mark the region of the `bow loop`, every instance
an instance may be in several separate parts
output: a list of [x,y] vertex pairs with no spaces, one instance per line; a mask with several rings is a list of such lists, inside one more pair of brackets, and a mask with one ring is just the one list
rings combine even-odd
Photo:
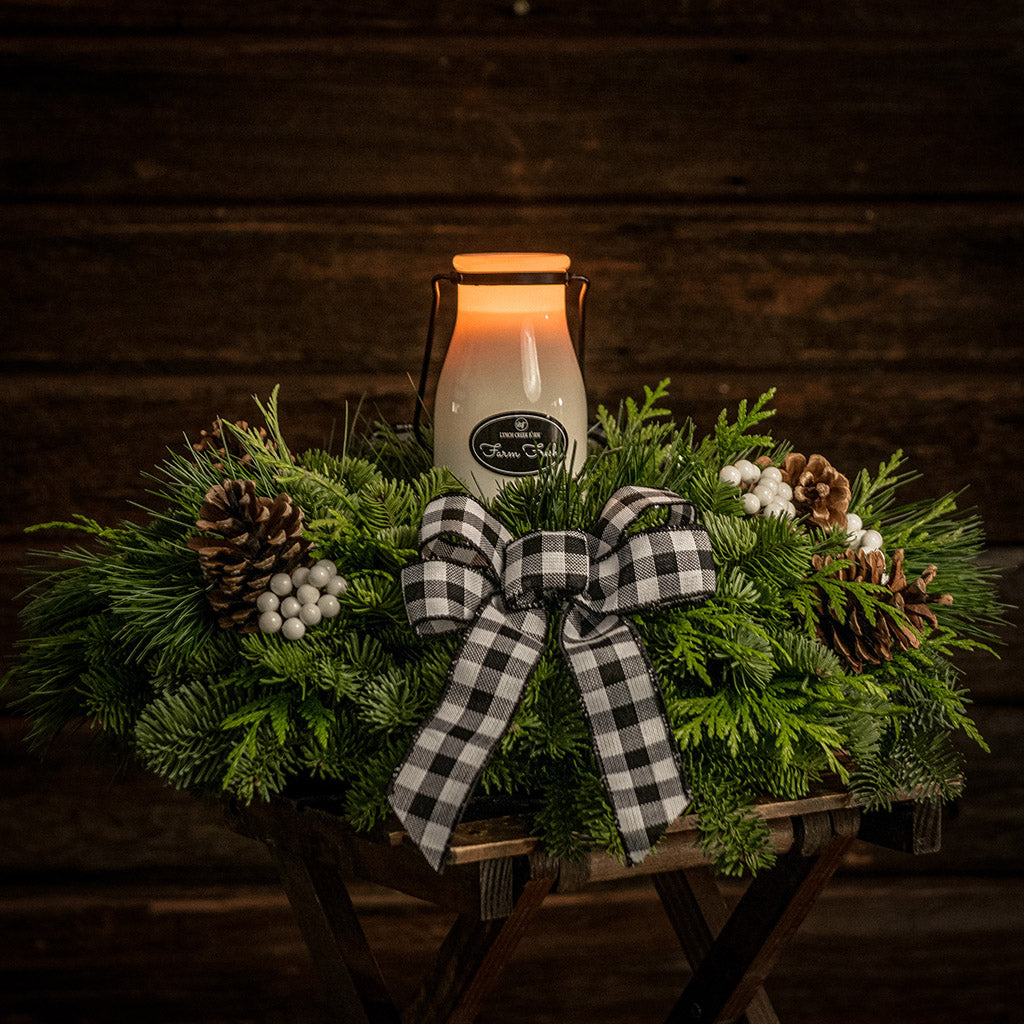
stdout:
[[630,614],[641,610],[697,602],[714,595],[716,587],[716,573],[710,539],[705,530],[688,527],[671,528],[667,526],[626,536],[620,544],[595,563],[583,605],[597,614]]
[[591,531],[597,543],[599,555],[604,555],[619,544],[631,526],[651,507],[668,506],[669,511],[666,528],[676,528],[695,524],[697,520],[696,510],[693,505],[667,489],[628,485],[617,490],[606,503]]
[[420,635],[437,634],[463,628],[473,620],[482,604],[494,593],[495,587],[489,577],[472,568],[447,561],[432,560],[415,563],[403,568],[401,575],[402,588],[407,616],[411,624]]
[[504,561],[504,550],[513,537],[505,526],[478,501],[469,495],[448,495],[430,502],[424,512],[419,532],[419,541],[423,558],[436,558],[468,565],[489,572],[496,581],[500,577]]
[[591,567],[587,534],[577,530],[560,531],[534,531],[512,541],[506,547],[502,587],[506,601],[511,609],[542,606],[546,599],[556,598],[563,601],[585,591],[590,581]]

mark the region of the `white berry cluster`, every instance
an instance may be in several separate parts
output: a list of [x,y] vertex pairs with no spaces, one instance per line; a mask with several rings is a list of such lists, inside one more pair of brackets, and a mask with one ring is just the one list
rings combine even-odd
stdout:
[[[741,489],[740,497],[746,514],[755,515],[795,517],[796,513],[791,486],[783,481],[781,470],[771,465],[762,468],[748,460],[742,459],[733,464],[723,467],[718,475],[720,480]],[[861,517],[855,513],[847,513],[847,539],[850,550],[868,552],[882,549],[883,537],[878,531],[864,528]]]
[[336,565],[330,560],[322,559],[310,567],[298,567],[290,574],[281,572],[272,576],[269,582],[269,589],[260,595],[256,603],[260,614],[258,622],[261,631],[269,634],[280,633],[289,641],[303,638],[307,628],[319,624],[322,619],[336,617],[340,611],[338,596],[347,590],[347,581],[338,574]]
[[734,464],[723,467],[718,477],[723,482],[746,489],[740,496],[745,514],[792,518],[796,516],[796,509],[792,501],[793,494],[791,486],[783,481],[781,471],[772,465],[762,468],[746,459],[741,459]]
[[854,513],[847,513],[847,539],[850,550],[868,552],[881,549],[883,542],[883,537],[878,531],[870,529],[865,530],[860,516]]

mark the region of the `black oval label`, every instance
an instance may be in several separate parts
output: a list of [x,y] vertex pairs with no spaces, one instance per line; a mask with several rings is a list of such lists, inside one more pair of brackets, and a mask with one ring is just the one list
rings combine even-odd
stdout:
[[556,420],[546,415],[534,412],[506,412],[485,419],[474,428],[470,437],[470,450],[474,459],[488,470],[504,476],[527,476],[536,474],[541,465],[566,458],[569,437],[564,427]]

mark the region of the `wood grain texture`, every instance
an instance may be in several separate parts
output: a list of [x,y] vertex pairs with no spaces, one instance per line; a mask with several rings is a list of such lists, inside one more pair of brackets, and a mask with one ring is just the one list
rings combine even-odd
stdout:
[[[25,1024],[72,1020],[79,1024],[214,1022],[221,1024],[321,1024],[328,1019],[319,999],[316,974],[283,895],[274,889],[249,886],[56,885],[44,889],[7,887],[0,894],[0,981],[5,1019]],[[822,896],[771,977],[770,994],[782,1020],[790,1024],[860,1024],[868,1020],[899,1021],[903,1024],[1006,1024],[1017,1020],[1014,1001],[1024,963],[1020,941],[1024,892],[1020,880],[946,879],[835,882]],[[688,978],[684,958],[652,887],[625,886],[604,891],[599,901],[583,894],[550,896],[482,1012],[480,1024],[637,1024],[662,1020]],[[365,888],[353,900],[395,998],[405,1003],[452,919],[425,904]]]
[[[217,881],[234,870],[263,881],[273,876],[271,862],[262,845],[229,832],[220,811],[162,785],[159,780],[141,773],[115,784],[108,766],[95,759],[87,738],[77,733],[61,739],[42,762],[21,743],[26,727],[20,720],[0,717],[0,868],[8,877],[125,872],[138,877],[174,877],[188,871],[193,878]],[[1024,709],[997,705],[976,708],[977,722],[993,753],[965,747],[968,787],[966,797],[947,812],[942,849],[936,854],[914,858],[858,844],[847,857],[846,870],[863,874],[903,873],[949,875],[991,872],[1008,876],[1024,872],[1024,823],[1019,808],[1024,805],[1024,789],[1019,770],[1019,738],[1024,732]],[[412,857],[405,885],[418,885],[417,895],[431,891],[427,880],[418,879],[419,863]],[[467,897],[469,906],[479,906],[479,894]],[[364,877],[384,877],[365,874],[375,868],[363,863]],[[608,867],[614,874],[615,862],[608,858]]]
[[[1024,318],[1024,212],[1019,204],[947,202],[919,205],[896,202],[694,205],[622,205],[604,203],[539,206],[256,207],[233,209],[50,205],[0,207],[0,269],[10,286],[0,298],[6,340],[0,370],[7,373],[108,368],[126,375],[156,371],[207,376],[237,372],[416,373],[429,311],[431,277],[447,271],[455,252],[530,249],[568,252],[575,270],[590,276],[588,368],[596,373],[620,371],[625,361],[649,378],[674,369],[804,370],[825,376],[837,370],[930,368],[964,376],[973,369],[1019,372],[1024,366],[1024,347],[1018,327]],[[441,327],[454,311],[454,296],[445,292]]]
[[819,38],[813,44],[781,38],[718,40],[615,37],[606,40],[554,36],[533,47],[511,36],[265,38],[231,36],[11,38],[0,43],[0,118],[20,128],[6,136],[0,168],[0,198],[233,202],[403,201],[425,197],[521,202],[575,199],[724,198],[1018,196],[1024,143],[1024,66],[1012,41],[953,37],[923,42],[903,37]]
[[898,5],[884,0],[836,0],[827,4],[748,0],[700,0],[683,4],[675,0],[649,0],[624,5],[616,0],[533,0],[524,6],[505,0],[468,4],[459,0],[331,0],[319,3],[297,3],[278,0],[254,0],[244,5],[212,4],[196,0],[3,0],[0,4],[0,20],[11,33],[128,32],[202,33],[231,32],[316,35],[376,32],[456,33],[514,33],[525,36],[571,33],[598,36],[641,34],[657,35],[785,32],[809,36],[907,33],[922,38],[956,31],[966,36],[1007,33],[1024,27],[1019,5],[1010,0],[993,0],[971,11],[968,19],[959,0],[906,0]]
[[776,434],[804,447],[828,436],[831,459],[850,472],[873,466],[901,446],[926,478],[921,495],[967,485],[996,542],[1021,540],[1020,520],[1006,499],[1000,468],[1021,435],[1024,296],[1021,256],[1024,215],[1015,205],[847,206],[525,209],[510,219],[494,209],[382,211],[256,209],[221,217],[199,210],[49,207],[0,211],[0,269],[13,284],[0,301],[9,340],[3,356],[0,395],[8,416],[10,500],[0,513],[0,535],[11,540],[27,525],[80,512],[108,521],[126,513],[126,500],[144,500],[141,473],[217,416],[253,419],[252,394],[264,396],[280,381],[286,425],[297,447],[339,439],[347,401],[374,416],[407,420],[428,308],[430,279],[457,250],[531,247],[573,250],[575,265],[595,280],[589,311],[588,381],[592,405],[611,404],[666,375],[673,377],[673,411],[708,430],[720,408],[778,385]]
[[[0,380],[0,402],[8,414],[8,501],[0,512],[0,537],[13,541],[29,524],[68,518],[74,511],[110,522],[141,515],[128,502],[154,507],[153,483],[140,477],[165,458],[168,446],[181,448],[185,431],[193,438],[216,417],[253,419],[253,394],[265,399],[280,382],[283,421],[293,447],[325,446],[339,451],[347,403],[352,414],[362,398],[367,412],[389,420],[411,418],[413,389],[407,377],[381,374],[252,374],[197,376],[80,374],[35,374]],[[802,449],[816,450],[825,438],[829,460],[852,476],[864,466],[872,470],[901,447],[924,479],[903,492],[907,501],[970,486],[969,500],[982,512],[991,542],[1019,542],[1021,521],[1007,501],[1002,468],[1019,435],[1024,411],[1024,381],[1007,373],[975,372],[966,377],[924,371],[903,373],[896,379],[884,370],[835,371],[826,378],[790,372],[691,371],[681,353],[673,379],[672,409],[681,420],[691,415],[702,433],[711,428],[720,409],[759,393],[769,384],[779,386],[772,432]],[[590,399],[617,408],[622,396],[641,394],[653,376],[632,367],[624,372],[588,375]],[[42,409],[60,408],[60,417],[39,415]],[[883,420],[878,406],[888,406]]]
[[[26,548],[62,543],[60,535],[23,536],[24,526],[81,512],[107,522],[141,515],[129,502],[151,500],[139,474],[217,415],[253,418],[252,398],[281,381],[285,428],[300,447],[338,438],[346,400],[388,419],[407,418],[428,309],[429,281],[459,250],[563,250],[594,283],[589,315],[591,400],[609,403],[671,375],[673,412],[707,430],[721,407],[779,385],[774,432],[854,473],[903,447],[924,476],[912,497],[967,485],[1008,565],[1006,599],[1024,608],[1023,529],[1006,468],[1021,446],[1024,389],[1023,12],[1015,0],[968,4],[953,0],[693,0],[532,0],[516,15],[510,0],[214,4],[200,0],[0,0],[0,407],[4,414],[0,525],[0,667],[10,662]],[[41,763],[22,744],[25,722],[0,716],[0,1024],[171,1022],[319,1024],[326,1019],[313,969],[263,846],[223,829],[220,812],[139,774],[116,784],[82,732],[62,739]],[[1022,612],[1001,660],[963,659],[991,755],[967,748],[968,793],[946,817],[942,852],[915,859],[855,844],[768,986],[783,1021],[1007,1024],[1019,1018],[1021,872]],[[664,1018],[688,976],[653,890],[631,890],[555,898],[484,1008],[481,1024],[627,1024]],[[355,902],[388,984],[404,1002],[452,921],[417,902],[365,889]]]

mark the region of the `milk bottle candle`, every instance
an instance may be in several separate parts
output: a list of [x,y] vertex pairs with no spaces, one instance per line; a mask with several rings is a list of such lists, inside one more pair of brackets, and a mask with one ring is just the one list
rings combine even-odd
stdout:
[[566,310],[569,258],[560,254],[490,253],[457,255],[453,260],[458,302],[455,325],[436,391],[434,418],[434,463],[448,467],[473,493],[489,499],[508,481],[537,473],[541,465],[560,461],[577,471],[586,456],[587,411],[583,379],[568,328]]

